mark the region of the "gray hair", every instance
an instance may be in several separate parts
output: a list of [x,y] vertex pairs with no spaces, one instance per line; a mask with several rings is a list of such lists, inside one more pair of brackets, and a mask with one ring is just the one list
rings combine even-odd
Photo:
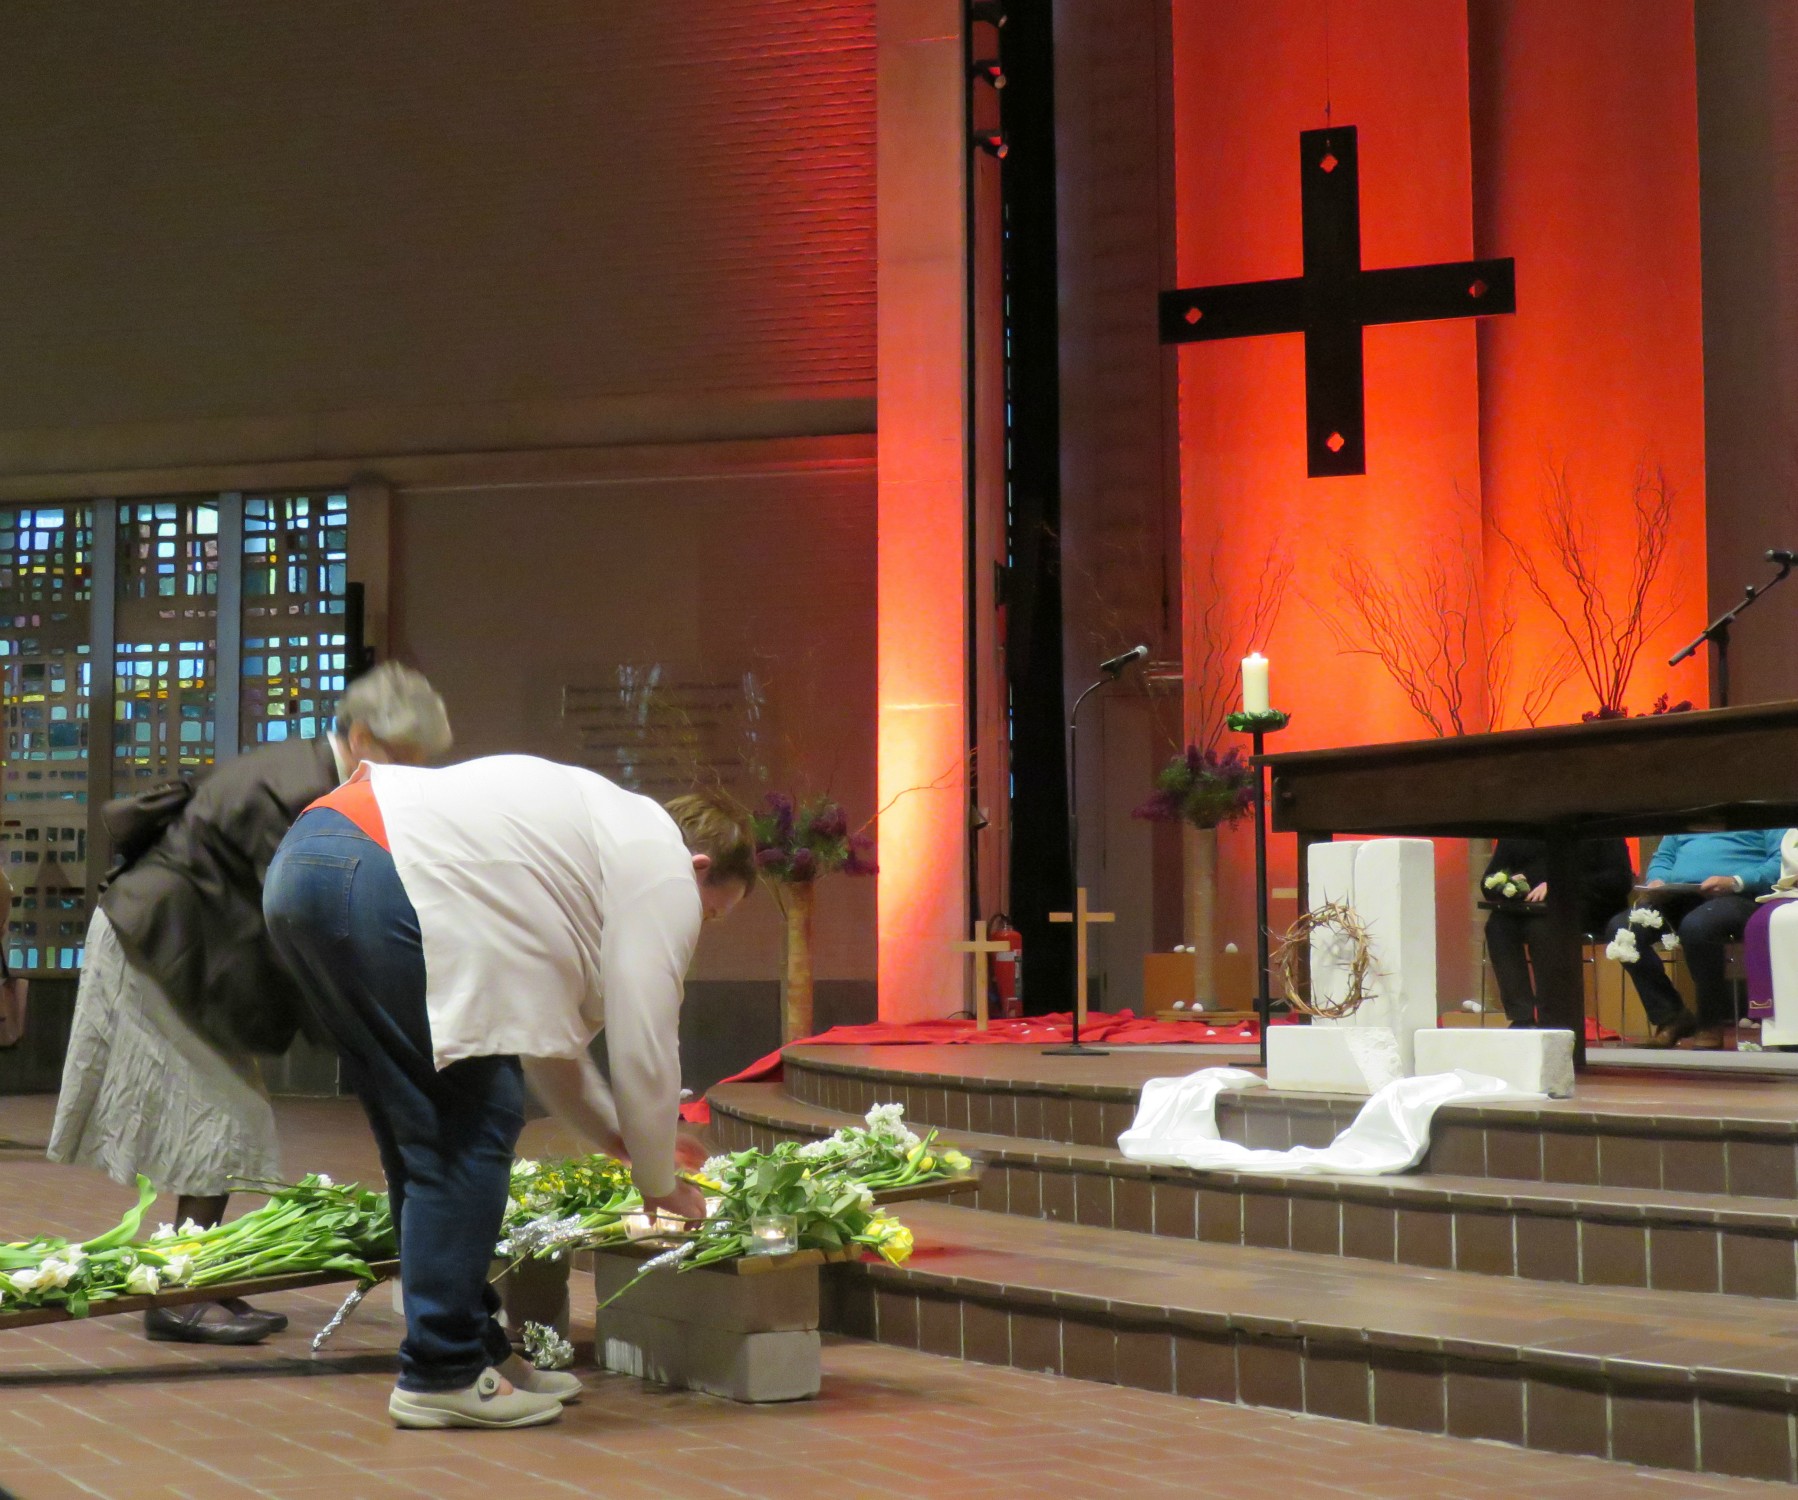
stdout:
[[351,724],[359,724],[375,739],[388,747],[405,747],[433,760],[442,757],[454,742],[443,700],[421,673],[395,662],[384,662],[353,681],[335,706],[339,732],[346,732]]

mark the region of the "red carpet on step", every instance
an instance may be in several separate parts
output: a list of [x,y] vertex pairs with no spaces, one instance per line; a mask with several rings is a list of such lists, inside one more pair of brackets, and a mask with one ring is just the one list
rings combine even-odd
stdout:
[[[839,1026],[791,1045],[980,1045],[1013,1044],[1045,1046],[1071,1041],[1071,1017],[1067,1012],[1013,1019],[994,1019],[983,1033],[968,1018]],[[1258,1041],[1258,1023],[1252,1020],[1237,1025],[1214,1028],[1190,1021],[1160,1022],[1126,1010],[1115,1013],[1090,1012],[1082,1031],[1082,1041],[1111,1046],[1139,1044],[1252,1045]],[[777,1081],[782,1072],[782,1049],[777,1049],[722,1082]],[[681,1105],[682,1118],[701,1125],[710,1121],[710,1106],[703,1097]],[[1587,1017],[1587,1042],[1615,1040],[1618,1034]],[[1297,1018],[1275,1018],[1274,1025],[1294,1024]]]

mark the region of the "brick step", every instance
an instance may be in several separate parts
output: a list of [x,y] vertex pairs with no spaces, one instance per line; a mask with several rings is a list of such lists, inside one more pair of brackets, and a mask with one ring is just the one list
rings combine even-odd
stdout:
[[[950,1137],[984,1160],[984,1180],[974,1206],[992,1212],[1212,1243],[1281,1249],[1527,1280],[1798,1299],[1798,1202],[1654,1189],[1587,1187],[1423,1172],[1375,1178],[1200,1171],[1128,1161],[1115,1150],[955,1130]],[[719,1085],[710,1095],[718,1144],[734,1150],[826,1135],[858,1117],[790,1099],[776,1083]]]
[[831,1268],[824,1323],[832,1331],[943,1355],[1159,1391],[1672,1469],[1793,1481],[1798,1454],[1798,1307],[1741,1298],[1614,1288],[1561,1289],[1276,1250],[1168,1241],[1076,1224],[1048,1223],[968,1208],[921,1202],[906,1209],[919,1249],[904,1268],[877,1263]]
[[[1436,1117],[1426,1170],[1456,1176],[1798,1200],[1798,1091],[1757,1082],[1680,1079],[1674,1087],[1659,1073],[1584,1076],[1572,1100],[1495,1102],[1444,1107]],[[1175,1076],[1214,1064],[1215,1059],[1174,1054],[1105,1058],[1111,1081],[1047,1066],[1063,1059],[965,1058],[965,1054],[1023,1052],[1007,1047],[869,1048],[814,1046],[787,1049],[783,1087],[795,1100],[858,1116],[875,1103],[902,1102],[910,1118],[942,1129],[1108,1148],[1132,1121],[1144,1076]],[[1257,1089],[1226,1094],[1219,1100],[1218,1123],[1222,1138],[1269,1149],[1325,1145],[1352,1122],[1364,1100]],[[1068,1059],[1095,1074],[1092,1060]],[[946,1072],[950,1061],[968,1072]]]

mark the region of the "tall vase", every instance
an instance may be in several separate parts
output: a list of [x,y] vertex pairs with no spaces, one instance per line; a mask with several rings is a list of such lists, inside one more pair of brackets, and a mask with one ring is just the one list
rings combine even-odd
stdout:
[[785,939],[781,989],[783,1044],[813,1035],[813,922],[815,886],[812,881],[786,883],[781,887],[780,902],[785,918]]
[[1185,879],[1184,932],[1185,942],[1192,950],[1195,1000],[1204,1008],[1215,1008],[1217,1001],[1215,970],[1215,917],[1217,902],[1217,862],[1218,834],[1216,828],[1200,828],[1186,822],[1183,826],[1183,858]]

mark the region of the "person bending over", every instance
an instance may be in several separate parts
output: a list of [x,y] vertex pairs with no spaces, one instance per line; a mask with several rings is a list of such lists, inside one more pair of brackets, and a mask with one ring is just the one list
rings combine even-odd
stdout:
[[[1654,1031],[1645,1046],[1666,1050],[1690,1035],[1696,1049],[1713,1050],[1723,1047],[1723,1027],[1736,1019],[1725,970],[1727,944],[1740,938],[1755,909],[1755,898],[1769,892],[1780,877],[1782,829],[1669,836],[1662,841],[1646,870],[1645,887],[1691,886],[1690,893],[1655,901],[1670,930],[1676,931],[1696,991],[1698,1015],[1688,1011],[1665,971],[1650,930],[1638,934],[1637,958],[1627,965]],[[1630,919],[1626,910],[1608,924],[1607,939],[1613,940]]]
[[[704,920],[725,916],[755,884],[754,838],[746,819],[710,798],[687,795],[662,806],[586,770],[514,754],[433,770],[375,765],[304,813],[282,845],[266,886],[268,927],[342,1056],[345,1077],[362,1101],[384,1163],[398,1238],[407,1329],[388,1412],[399,1427],[523,1427],[553,1420],[581,1388],[571,1375],[537,1371],[511,1351],[487,1276],[508,1200],[510,1173],[529,1086],[552,1112],[599,1150],[627,1160],[648,1211],[703,1218],[703,1194],[676,1174],[680,1066],[678,1030],[684,980]],[[601,1079],[588,1050],[600,1028],[606,1031],[612,1085]]]
[[[1485,931],[1487,949],[1502,1004],[1512,1027],[1532,1027],[1538,1024],[1536,991],[1532,971],[1539,958],[1536,946],[1544,930],[1541,904],[1547,899],[1546,844],[1538,839],[1508,838],[1497,840],[1481,890],[1495,908],[1489,913]],[[1600,931],[1611,913],[1627,900],[1635,876],[1627,845],[1623,839],[1584,840],[1580,845],[1579,919],[1582,932]],[[1498,875],[1509,876],[1524,889],[1514,898],[1503,897],[1491,884]]]
[[[442,700],[420,673],[385,663],[353,682],[337,704],[333,729],[321,738],[273,743],[224,762],[211,772],[149,847],[106,885],[89,926],[73,1024],[48,1152],[52,1161],[90,1165],[129,1186],[141,1172],[160,1190],[178,1195],[177,1222],[219,1223],[234,1180],[267,1180],[280,1172],[274,1118],[255,1059],[285,1053],[299,1029],[303,1002],[268,940],[262,916],[262,879],[285,833],[307,806],[367,762],[421,763],[448,752],[452,736]],[[153,1340],[250,1345],[286,1327],[287,1318],[233,1299],[146,1312],[146,1333]]]

